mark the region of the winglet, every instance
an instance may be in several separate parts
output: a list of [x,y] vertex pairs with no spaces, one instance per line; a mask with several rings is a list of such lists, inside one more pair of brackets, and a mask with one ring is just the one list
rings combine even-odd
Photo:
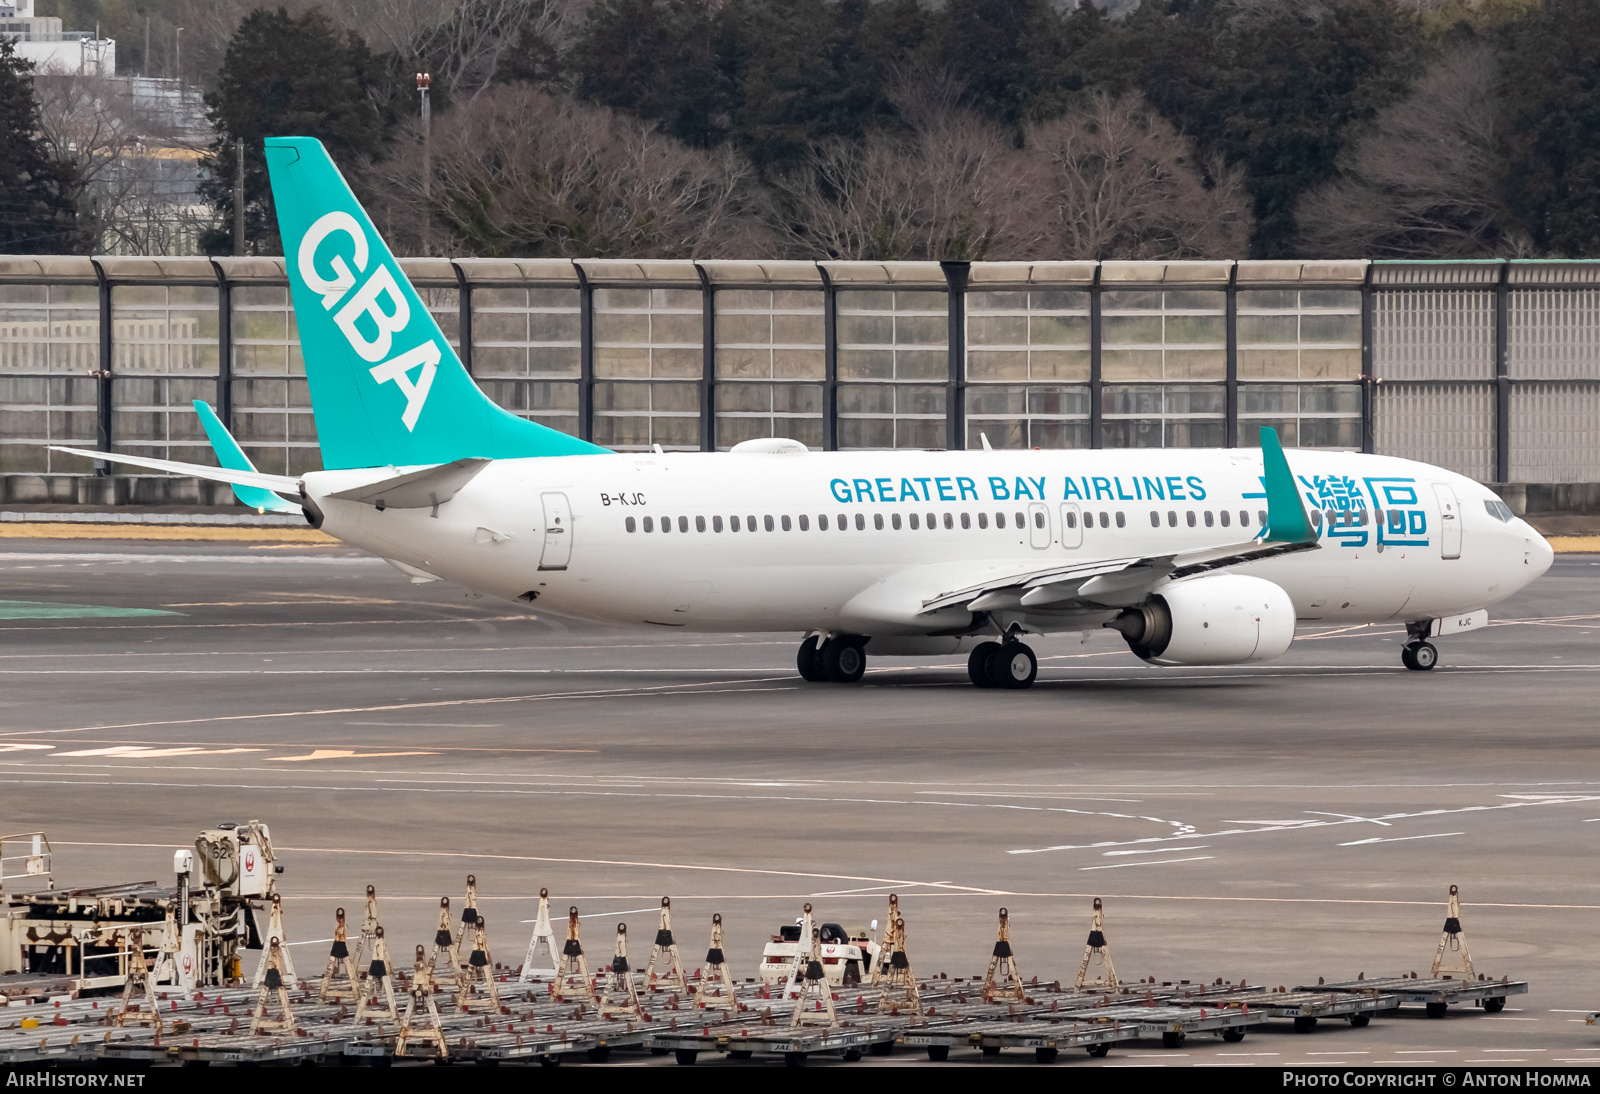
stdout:
[[1266,543],[1292,543],[1315,542],[1318,537],[1311,525],[1275,429],[1263,426],[1260,430],[1260,442],[1264,463],[1264,481],[1267,500],[1268,523],[1260,541]]
[[[257,470],[209,405],[198,398],[193,404],[221,466],[226,469],[253,472]],[[233,484],[233,491],[241,503],[261,513],[272,512],[299,514],[302,509],[271,491],[258,487]]]

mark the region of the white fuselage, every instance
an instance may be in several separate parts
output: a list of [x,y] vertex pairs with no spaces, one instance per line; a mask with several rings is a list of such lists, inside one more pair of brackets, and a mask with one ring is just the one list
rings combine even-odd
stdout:
[[[1265,509],[1261,456],[1257,450],[1121,450],[1109,451],[611,454],[493,461],[450,500],[433,508],[385,509],[326,495],[396,473],[390,468],[312,473],[304,485],[324,514],[324,530],[349,543],[482,594],[537,600],[538,609],[589,619],[713,631],[810,630],[884,636],[883,652],[893,652],[894,639],[955,633],[970,613],[919,615],[922,602],[995,573],[1100,558],[1144,557],[1242,543],[1259,534]],[[1520,519],[1501,520],[1486,506],[1496,495],[1461,475],[1397,458],[1295,449],[1289,460],[1303,499],[1321,526],[1321,549],[1234,567],[1286,589],[1299,619],[1355,623],[1436,618],[1483,608],[1516,592],[1548,569],[1552,555],[1546,542]],[[1100,625],[1106,615],[1075,611],[1029,614],[1019,610],[1006,617],[1031,631],[1080,630]],[[1458,515],[1452,528],[1443,511],[1453,495]],[[903,652],[933,652],[911,641]]]

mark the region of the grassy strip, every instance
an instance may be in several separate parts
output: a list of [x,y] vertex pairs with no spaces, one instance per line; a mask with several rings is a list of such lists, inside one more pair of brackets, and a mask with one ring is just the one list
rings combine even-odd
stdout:
[[1600,535],[1587,535],[1583,536],[1551,536],[1545,537],[1556,553],[1600,553]]
[[321,531],[307,527],[260,527],[221,525],[167,525],[56,523],[19,523],[0,523],[0,538],[74,540],[222,541],[249,542],[298,543],[318,545],[335,545],[339,541]]

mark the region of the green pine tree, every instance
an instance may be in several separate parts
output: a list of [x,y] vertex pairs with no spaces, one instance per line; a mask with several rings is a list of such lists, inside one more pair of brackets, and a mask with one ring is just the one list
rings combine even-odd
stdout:
[[81,230],[71,194],[76,190],[75,167],[53,159],[40,136],[39,112],[33,89],[31,64],[18,57],[9,39],[0,39],[0,253],[86,253],[90,243]]
[[244,19],[229,45],[216,89],[204,97],[217,138],[203,164],[210,176],[201,183],[201,192],[217,210],[225,227],[208,234],[204,244],[213,254],[230,251],[237,139],[245,141],[245,234],[256,254],[280,252],[264,154],[266,136],[311,136],[322,140],[333,158],[348,174],[359,162],[380,156],[392,133],[394,118],[375,102],[375,85],[383,77],[367,46],[358,35],[341,32],[326,15],[315,9],[294,17],[281,8],[276,11],[256,10]]
[[1590,0],[1550,0],[1545,9],[1511,27],[1500,67],[1503,98],[1506,104],[1508,143],[1508,194],[1511,205],[1540,250],[1559,256],[1591,258],[1600,253],[1600,7]]

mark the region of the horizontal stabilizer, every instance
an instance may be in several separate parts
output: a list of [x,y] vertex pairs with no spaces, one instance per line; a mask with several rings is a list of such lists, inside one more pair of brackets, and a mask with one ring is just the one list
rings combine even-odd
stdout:
[[203,479],[297,495],[300,491],[300,481],[292,477],[129,455],[119,453],[88,450],[53,445],[47,446],[50,450],[110,462],[119,463]]
[[349,489],[331,494],[331,498],[354,501],[375,506],[379,509],[393,508],[402,509],[432,507],[448,501],[492,461],[480,458],[466,458],[397,476],[375,483]]
[[[219,463],[226,469],[256,472],[256,468],[209,405],[202,400],[195,399],[193,404]],[[269,512],[301,514],[301,506],[285,500],[272,491],[234,483],[234,494],[241,503],[261,513]]]

